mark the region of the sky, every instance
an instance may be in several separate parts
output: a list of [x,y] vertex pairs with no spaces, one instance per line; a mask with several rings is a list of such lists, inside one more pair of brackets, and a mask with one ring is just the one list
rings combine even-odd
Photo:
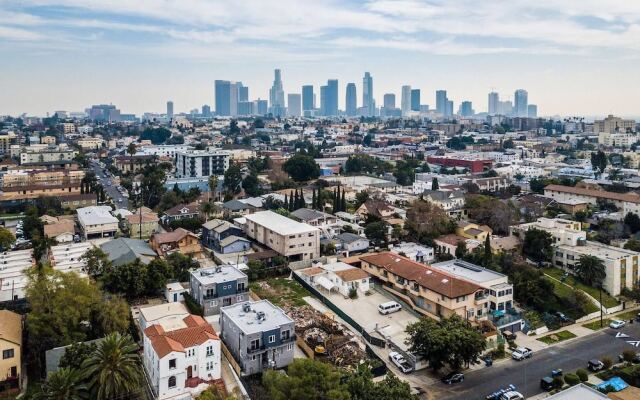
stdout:
[[359,105],[362,101],[362,78],[366,70],[373,76],[374,97],[380,106],[384,93],[395,93],[399,107],[401,85],[422,89],[421,103],[435,107],[435,90],[446,88],[456,110],[462,100],[471,100],[477,113],[487,110],[487,92],[497,90],[503,99],[513,99],[514,90],[524,88],[542,116],[600,116],[608,114],[635,117],[640,116],[638,97],[640,90],[640,0],[494,0],[490,1],[464,0],[115,0],[0,0],[0,115],[44,115],[58,110],[81,111],[93,104],[113,103],[125,113],[164,112],[167,99],[174,101],[175,112],[186,112],[207,103],[214,108],[213,82],[217,79],[241,81],[250,88],[250,99],[267,98],[275,67],[281,69],[285,93],[300,93],[302,84],[314,84],[319,103],[319,87],[329,79],[338,79],[340,107],[344,108],[346,83],[356,82]]

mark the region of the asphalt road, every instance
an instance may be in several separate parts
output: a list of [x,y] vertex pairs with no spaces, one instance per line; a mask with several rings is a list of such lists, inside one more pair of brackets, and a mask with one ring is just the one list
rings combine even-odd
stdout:
[[95,173],[97,177],[100,177],[100,182],[103,186],[108,196],[112,199],[117,208],[122,208],[129,209],[129,200],[122,195],[117,189],[116,185],[112,184],[107,186],[107,181],[111,181],[111,178],[106,176],[107,172],[101,169],[97,162],[91,162],[91,168]]
[[[626,341],[640,340],[640,322],[626,325],[621,331],[606,328],[592,335],[573,340],[565,344],[561,344],[536,352],[532,358],[518,362],[511,360],[498,363],[466,374],[464,382],[450,386],[443,384],[439,382],[429,388],[430,398],[448,400],[463,400],[484,399],[486,395],[494,392],[510,384],[514,384],[518,390],[527,398],[542,392],[539,386],[540,378],[550,375],[552,369],[561,368],[565,373],[574,371],[579,368],[586,368],[588,360],[596,358],[600,359],[607,356],[616,362],[618,356],[625,348],[640,351],[640,347],[634,346]],[[629,338],[615,338],[618,332],[629,335]]]

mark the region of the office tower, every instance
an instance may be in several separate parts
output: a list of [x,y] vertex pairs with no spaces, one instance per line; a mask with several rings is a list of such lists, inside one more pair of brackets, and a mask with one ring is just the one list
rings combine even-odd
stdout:
[[453,116],[453,112],[454,106],[453,101],[449,100],[447,100],[446,105],[445,114],[443,114],[447,117]]
[[204,105],[203,104],[201,113],[203,117],[207,118],[211,117],[211,109],[209,105]]
[[412,89],[411,92],[411,111],[420,111],[420,89]]
[[514,109],[515,115],[519,117],[527,117],[528,98],[528,94],[526,90],[522,89],[515,90],[514,99],[515,100]]
[[238,85],[234,82],[222,80],[215,80],[215,105],[216,115],[223,116],[233,116],[237,115],[238,95]]
[[430,110],[430,108],[428,104],[424,104],[420,105],[420,112],[425,113],[429,112]]
[[499,113],[499,94],[496,92],[490,92],[488,96],[488,114],[491,115],[495,115]]
[[248,87],[243,85],[242,82],[237,82],[238,92],[238,102],[245,102],[249,101],[249,89]]
[[507,101],[499,101],[498,114],[504,115],[507,116],[511,116],[513,113],[513,105],[511,101],[509,100],[505,100]]
[[362,106],[365,110],[366,116],[373,116],[375,113],[375,108],[373,96],[373,79],[369,72],[365,72],[363,79],[363,101]]
[[330,116],[338,116],[338,79],[329,79],[325,88],[325,115]]
[[269,92],[270,98],[270,111],[274,116],[279,117],[284,116],[286,111],[285,107],[285,103],[283,87],[281,76],[281,69],[275,69],[274,74],[274,79],[273,84]]
[[530,118],[537,118],[537,105],[533,104],[529,104],[527,108],[527,116]]
[[437,90],[436,93],[436,112],[443,115],[444,116],[446,116],[447,101],[448,101],[447,97],[447,93],[446,90]]
[[407,114],[408,114],[411,109],[411,86],[407,85],[403,86],[402,85],[401,94],[401,111],[403,116]]
[[256,107],[255,102],[251,101],[241,101],[239,102],[238,103],[238,115],[248,116],[249,115],[254,115],[255,113],[255,109]]
[[475,114],[473,109],[472,106],[472,102],[470,101],[463,101],[460,106],[459,113],[460,116],[467,117],[472,116]]
[[324,85],[320,87],[320,103],[319,112],[321,116],[326,116],[327,114],[327,98],[328,86]]
[[386,93],[388,94],[384,94],[383,101],[383,107],[387,109],[395,108],[396,106],[396,99],[395,94],[391,93]]
[[288,94],[287,105],[287,113],[289,116],[293,116],[297,117],[302,115],[301,98],[301,94]]
[[348,83],[346,89],[346,116],[355,116],[357,111],[357,93],[355,83]]
[[302,107],[303,111],[312,110],[315,108],[314,93],[313,85],[306,85],[302,86]]
[[103,105],[93,105],[88,112],[89,118],[96,121],[115,122],[119,122],[122,118],[120,110],[113,105],[101,104]]
[[174,105],[172,101],[167,101],[166,106],[166,114],[169,119],[173,118],[174,110]]
[[256,103],[255,108],[255,113],[258,115],[264,115],[268,113],[268,101],[259,99],[254,103]]

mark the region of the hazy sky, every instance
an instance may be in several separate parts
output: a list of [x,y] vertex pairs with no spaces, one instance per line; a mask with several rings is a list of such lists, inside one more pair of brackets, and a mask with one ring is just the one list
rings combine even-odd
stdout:
[[505,98],[513,99],[514,89],[523,88],[529,91],[529,102],[537,104],[541,115],[640,115],[640,0],[510,0],[506,1],[448,0],[373,0],[367,1],[311,0],[0,0],[0,114],[43,114],[57,110],[78,111],[97,103],[114,103],[125,113],[164,112],[166,100],[174,100],[176,113],[212,103],[214,79],[239,80],[250,87],[250,98],[267,98],[274,68],[281,68],[286,93],[299,93],[302,84],[314,84],[319,102],[319,86],[331,78],[339,79],[339,101],[343,109],[346,82],[356,82],[359,105],[362,101],[362,77],[365,71],[372,72],[376,102],[381,105],[383,93],[395,92],[399,106],[400,87],[406,83],[422,90],[422,103],[435,106],[435,89],[447,89],[456,109],[462,100],[472,100],[476,112],[487,110],[487,94],[493,87]]

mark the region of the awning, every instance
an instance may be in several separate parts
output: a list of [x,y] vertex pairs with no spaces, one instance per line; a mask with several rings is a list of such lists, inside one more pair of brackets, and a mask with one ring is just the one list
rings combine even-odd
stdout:
[[336,287],[328,278],[324,277],[319,277],[314,281],[325,289],[330,291],[334,288]]

